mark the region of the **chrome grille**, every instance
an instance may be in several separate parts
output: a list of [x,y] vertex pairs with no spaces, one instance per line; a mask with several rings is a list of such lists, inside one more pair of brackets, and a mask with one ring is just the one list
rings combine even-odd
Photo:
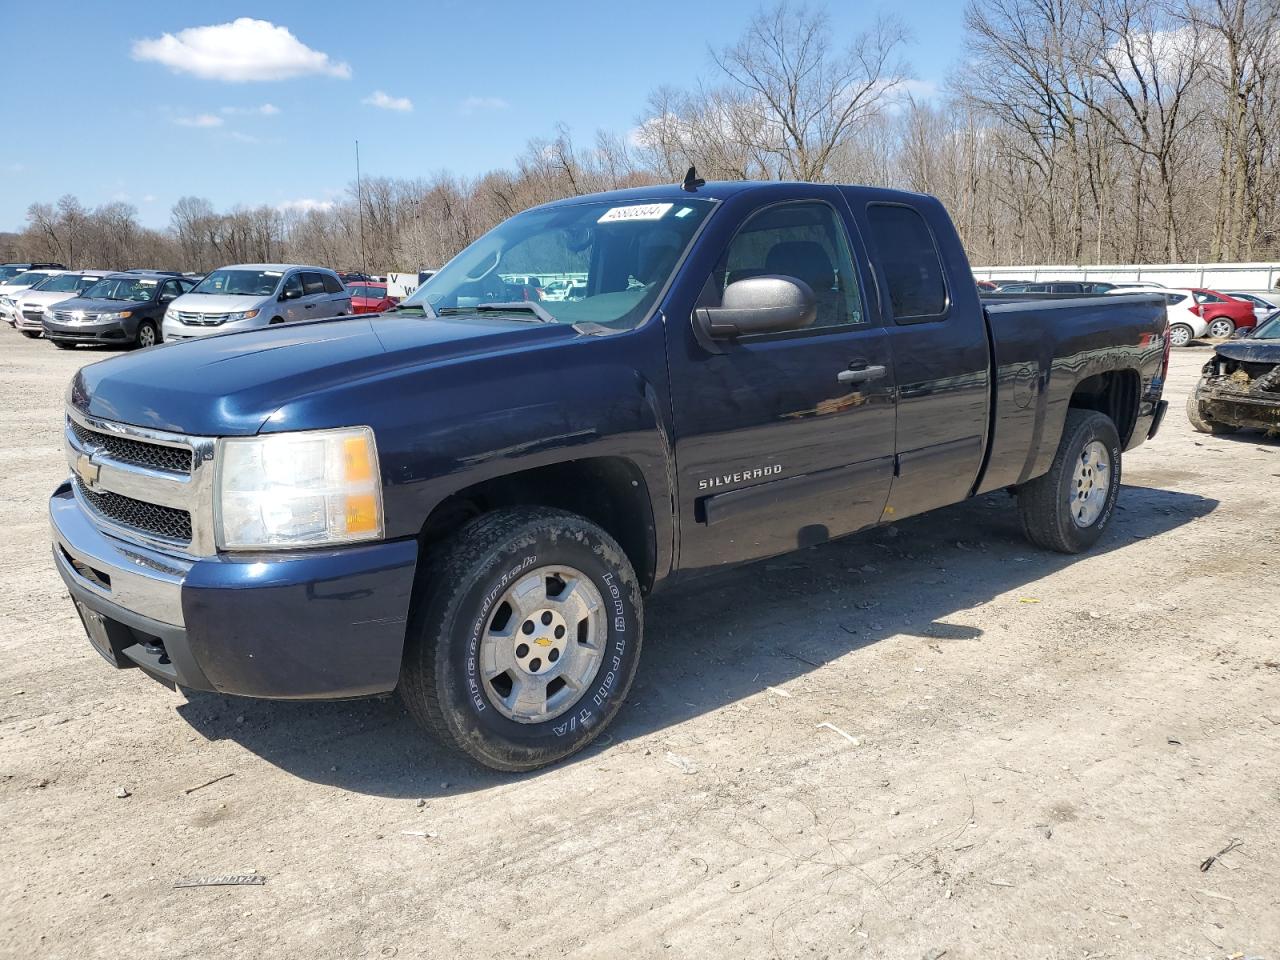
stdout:
[[190,474],[192,470],[192,450],[185,448],[149,443],[113,434],[93,430],[68,417],[68,427],[89,453],[99,449],[113,459],[120,462],[178,474]]
[[224,313],[217,314],[181,311],[176,311],[175,315],[179,322],[188,325],[197,325],[206,326],[219,325],[225,322],[230,314]]
[[[64,437],[67,460],[73,474],[73,491],[81,508],[96,524],[115,537],[185,556],[213,556],[216,552],[214,531],[213,488],[215,439],[142,428],[89,416],[73,405],[68,405]],[[84,397],[75,390],[80,378],[73,382],[72,400]]]
[[184,545],[190,544],[192,537],[191,515],[188,511],[145,502],[113,492],[89,489],[77,476],[74,481],[76,493],[99,514],[110,521],[148,534]]
[[89,322],[93,321],[97,319],[97,314],[74,311],[64,311],[54,310],[53,315],[55,320],[64,323]]

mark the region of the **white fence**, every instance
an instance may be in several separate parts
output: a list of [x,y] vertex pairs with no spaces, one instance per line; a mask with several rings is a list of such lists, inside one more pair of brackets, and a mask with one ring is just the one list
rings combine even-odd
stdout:
[[975,267],[972,272],[977,279],[1013,279],[1035,281],[1064,280],[1091,280],[1117,282],[1145,280],[1155,282],[1171,288],[1188,287],[1255,292],[1273,292],[1280,288],[1280,263],[1230,263],[1222,264],[1111,265],[1055,265]]

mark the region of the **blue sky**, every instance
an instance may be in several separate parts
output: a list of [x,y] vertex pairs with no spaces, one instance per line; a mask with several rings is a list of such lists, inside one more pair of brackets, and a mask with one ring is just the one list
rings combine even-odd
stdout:
[[[686,85],[708,72],[707,47],[736,39],[755,7],[735,0],[603,2],[434,2],[324,3],[194,4],[137,0],[128,4],[43,3],[8,6],[0,23],[0,81],[11,107],[0,141],[0,229],[22,229],[26,205],[74,192],[89,207],[116,199],[133,203],[148,226],[167,225],[169,206],[183,194],[208,197],[216,206],[323,203],[341,194],[353,176],[353,140],[359,137],[365,175],[422,176],[446,169],[468,176],[509,164],[531,137],[548,135],[562,121],[584,145],[599,127],[623,132],[633,127],[649,92],[659,84]],[[914,33],[908,53],[922,92],[942,82],[955,59],[962,33],[960,0],[897,0],[891,7]],[[873,5],[840,3],[829,6],[836,35],[850,36],[873,17]],[[230,48],[244,55],[232,83],[217,54]],[[235,23],[241,18],[260,21],[211,32],[194,29]]]

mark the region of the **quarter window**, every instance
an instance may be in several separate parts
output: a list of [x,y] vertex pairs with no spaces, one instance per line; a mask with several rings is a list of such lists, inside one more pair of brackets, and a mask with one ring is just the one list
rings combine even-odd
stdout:
[[813,328],[865,323],[857,279],[844,227],[834,209],[824,202],[802,201],[775,205],[756,212],[740,228],[711,277],[716,303],[730,283],[757,276],[780,275],[801,280],[811,288],[816,300],[817,310]]
[[947,293],[942,264],[932,233],[919,213],[910,207],[894,204],[873,204],[868,206],[868,217],[880,265],[885,277],[895,320],[906,322],[941,318],[947,310]]

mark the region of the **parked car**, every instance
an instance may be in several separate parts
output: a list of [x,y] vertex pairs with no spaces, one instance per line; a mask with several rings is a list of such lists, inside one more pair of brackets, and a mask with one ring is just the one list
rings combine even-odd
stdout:
[[1213,358],[1205,364],[1199,383],[1187,400],[1187,415],[1193,427],[1203,433],[1226,434],[1245,427],[1280,432],[1280,311],[1275,311],[1248,336],[1215,346]]
[[1133,291],[1156,290],[1162,291],[1168,289],[1165,285],[1152,281],[1143,281],[1119,281],[1112,284],[1113,290],[1109,292],[1126,291]]
[[[911,192],[822,184],[736,183],[637,188],[560,201],[520,213],[476,240],[395,310],[381,316],[262,330],[84,365],[69,386],[65,445],[74,473],[50,498],[55,561],[95,648],[109,661],[184,687],[267,698],[344,698],[394,690],[429,732],[482,764],[507,771],[534,769],[583,749],[622,707],[642,649],[642,595],[681,578],[791,551],[997,490],[1015,490],[1023,529],[1036,545],[1073,554],[1095,545],[1114,517],[1123,454],[1155,434],[1165,410],[1166,314],[1159,297],[981,303],[957,232],[939,201]],[[508,287],[496,268],[515,261],[543,276],[584,274],[581,300],[502,302]]]
[[70,349],[79,344],[109,344],[145,348],[160,342],[161,321],[168,306],[194,285],[187,278],[161,273],[151,275],[139,272],[113,273],[91,286],[74,298],[57,303],[46,311],[43,321],[43,336],[62,349]]
[[220,268],[209,273],[194,289],[171,305],[164,319],[163,335],[166,341],[176,341],[259,328],[281,323],[348,315],[352,312],[351,296],[335,272],[324,268],[292,264],[243,264]]
[[39,338],[43,331],[43,322],[47,308],[78,295],[103,278],[110,275],[110,271],[79,270],[64,272],[50,276],[15,297],[17,309],[16,326],[27,338]]
[[543,300],[555,302],[574,301],[582,299],[586,294],[587,285],[585,280],[576,279],[574,280],[559,280],[549,283],[543,290]]
[[1253,328],[1257,322],[1252,303],[1234,298],[1216,291],[1202,288],[1192,288],[1193,297],[1200,316],[1207,322],[1207,336],[1220,339],[1230,338],[1237,329]]
[[13,276],[0,286],[0,319],[12,326],[16,326],[19,296],[27,290],[51,276],[64,271],[51,268],[25,270]]
[[0,264],[0,285],[20,274],[32,270],[60,270],[65,269],[63,264],[55,262],[20,263],[14,262]]
[[1029,282],[1006,283],[999,286],[998,292],[1002,294],[1011,293],[1065,294],[1102,294],[1110,292],[1115,286],[1111,283],[1096,281],[1039,281]]
[[1252,305],[1256,323],[1260,323],[1276,310],[1280,305],[1252,293],[1236,291],[1225,291],[1223,295],[1230,298],[1244,301]]
[[979,280],[975,282],[980,291],[985,293],[990,292],[996,292],[998,289],[997,285],[993,282],[984,280]]
[[351,298],[352,314],[381,313],[395,306],[398,300],[388,295],[387,290],[387,283],[357,282],[346,285]]
[[[1168,336],[1171,345],[1175,347],[1185,347],[1194,340],[1206,336],[1208,329],[1208,323],[1197,308],[1193,289],[1170,289],[1162,292],[1167,306]],[[1114,291],[1112,293],[1132,293],[1136,291]]]

